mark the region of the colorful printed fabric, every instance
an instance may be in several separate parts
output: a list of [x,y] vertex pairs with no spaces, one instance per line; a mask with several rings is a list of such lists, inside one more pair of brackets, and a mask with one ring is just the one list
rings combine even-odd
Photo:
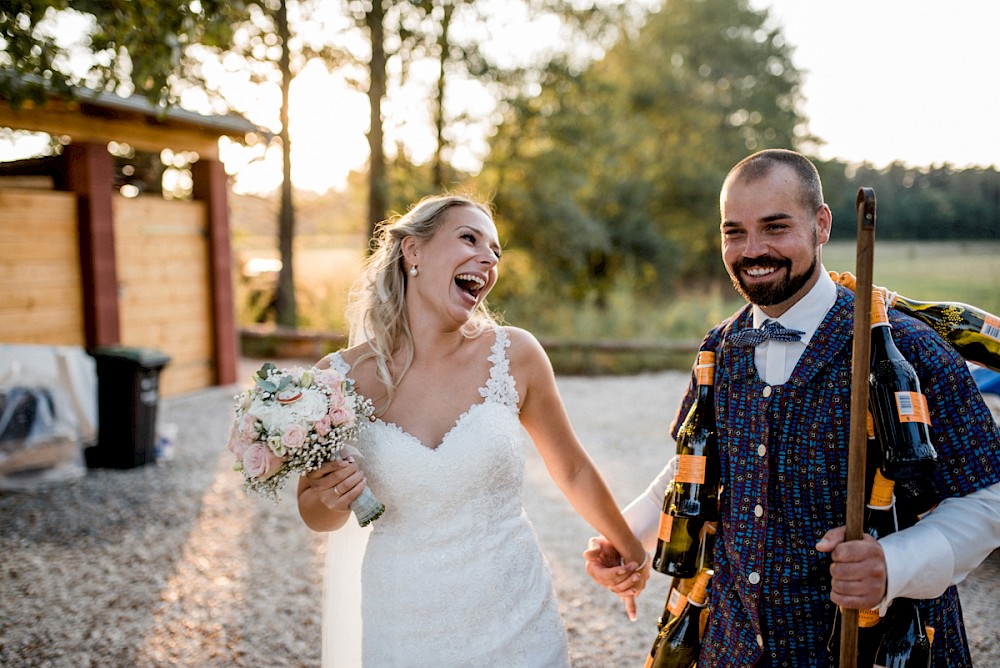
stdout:
[[[711,615],[698,668],[762,665],[800,667],[837,665],[826,648],[836,612],[830,598],[829,555],[817,552],[814,546],[827,530],[845,524],[854,294],[838,285],[838,296],[785,385],[767,386],[757,375],[752,348],[733,346],[734,333],[753,326],[749,305],[708,334],[701,348],[716,351],[716,400],[723,488],[710,599]],[[925,493],[938,499],[967,494],[1000,481],[1000,436],[989,410],[985,407],[962,358],[921,323],[891,309],[889,316],[897,346],[916,368],[930,408],[933,440],[941,462]],[[952,587],[940,598],[919,603],[934,630],[934,667],[971,666],[956,588]],[[694,379],[673,427],[674,435],[693,398]]]

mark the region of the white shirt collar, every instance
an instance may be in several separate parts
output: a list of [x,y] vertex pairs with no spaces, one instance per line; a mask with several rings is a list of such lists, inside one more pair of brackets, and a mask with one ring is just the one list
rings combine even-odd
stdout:
[[753,321],[753,326],[758,329],[767,320],[775,320],[784,327],[805,332],[800,342],[805,346],[809,342],[827,313],[833,306],[837,298],[837,286],[821,264],[818,280],[808,293],[778,318],[771,318],[757,305],[752,305]]

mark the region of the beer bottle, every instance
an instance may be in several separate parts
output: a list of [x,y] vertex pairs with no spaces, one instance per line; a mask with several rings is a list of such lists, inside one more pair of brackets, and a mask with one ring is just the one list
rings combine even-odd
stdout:
[[[887,305],[923,322],[932,328],[964,358],[1000,372],[1000,317],[974,306],[959,302],[931,302],[914,300],[876,286],[885,296]],[[852,290],[856,288],[856,279],[851,273],[829,272],[833,280]]]
[[646,668],[690,668],[696,664],[701,650],[700,623],[701,612],[706,603],[708,582],[713,574],[711,570],[703,570],[699,574],[689,595],[685,606],[678,616],[664,626],[658,634],[645,665]]
[[887,613],[885,623],[885,632],[874,663],[875,668],[929,668],[931,661],[931,642],[924,624],[920,610],[916,602],[910,599],[901,598],[895,600]]
[[882,449],[882,474],[891,480],[911,480],[929,477],[937,465],[937,454],[931,442],[929,410],[914,368],[903,356],[893,341],[884,298],[881,291],[874,290],[872,295],[870,392],[869,405],[873,418],[876,438]]
[[697,393],[686,418],[678,431],[677,440],[678,465],[674,480],[670,514],[679,518],[714,521],[718,519],[718,499],[720,471],[714,400],[714,385],[715,353],[711,351],[699,351],[695,370]]
[[700,520],[683,517],[676,517],[669,512],[675,490],[668,488],[665,496],[659,524],[657,544],[653,557],[652,566],[656,571],[680,578],[691,578],[697,573],[701,531],[705,523]]

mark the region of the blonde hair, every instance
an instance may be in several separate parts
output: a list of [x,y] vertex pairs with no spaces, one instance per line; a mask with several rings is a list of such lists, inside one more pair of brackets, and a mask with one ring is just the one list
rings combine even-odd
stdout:
[[[407,316],[405,294],[409,278],[401,244],[407,236],[426,241],[435,235],[449,209],[463,206],[477,209],[493,220],[492,212],[487,205],[467,197],[456,195],[427,196],[411,207],[405,215],[393,217],[379,224],[376,230],[372,253],[365,263],[365,270],[350,295],[348,313],[351,328],[349,346],[367,342],[369,347],[355,363],[371,358],[375,360],[377,376],[387,390],[387,399],[381,411],[389,407],[396,388],[412,363],[414,351],[414,343]],[[462,335],[473,338],[498,324],[483,300],[476,308],[472,316],[461,328]],[[393,362],[393,356],[401,351],[404,359],[397,369]]]

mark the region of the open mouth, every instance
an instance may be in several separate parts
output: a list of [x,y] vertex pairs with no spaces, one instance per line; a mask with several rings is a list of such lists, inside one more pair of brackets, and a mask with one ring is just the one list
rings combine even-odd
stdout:
[[478,276],[473,274],[460,274],[455,277],[455,282],[459,289],[466,293],[475,300],[486,284],[485,280]]

